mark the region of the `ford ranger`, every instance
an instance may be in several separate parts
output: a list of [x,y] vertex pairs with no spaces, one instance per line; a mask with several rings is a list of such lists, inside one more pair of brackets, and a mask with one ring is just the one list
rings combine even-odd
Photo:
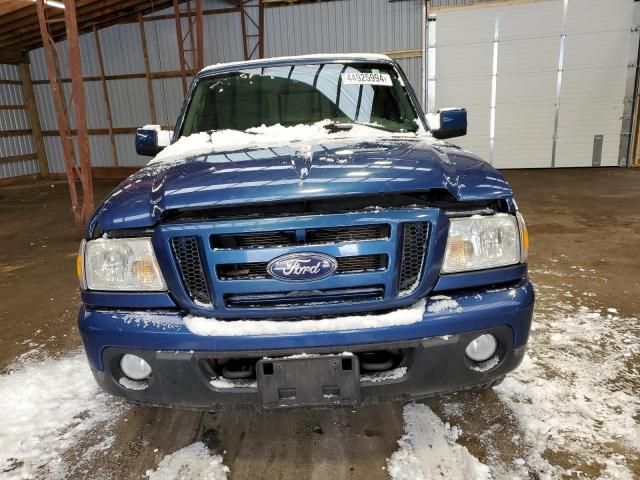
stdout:
[[197,409],[355,406],[384,400],[417,398],[469,388],[486,388],[498,382],[522,361],[532,320],[534,292],[527,273],[528,233],[509,184],[494,168],[471,153],[442,140],[467,134],[466,110],[453,107],[425,116],[405,75],[396,62],[383,55],[339,54],[276,58],[216,65],[201,70],[194,79],[172,133],[152,124],[137,130],[136,152],[155,158],[117,187],[98,207],[87,227],[77,260],[82,302],[78,322],[89,364],[101,388],[136,403]]

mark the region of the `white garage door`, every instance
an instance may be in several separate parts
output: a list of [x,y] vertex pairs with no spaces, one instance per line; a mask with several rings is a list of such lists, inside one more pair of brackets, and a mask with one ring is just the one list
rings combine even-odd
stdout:
[[520,168],[607,165],[617,165],[630,58],[635,58],[639,34],[632,32],[634,11],[638,4],[630,0],[608,0],[606,10],[600,0],[552,0],[496,6],[442,8],[431,11],[436,21],[430,21],[429,54],[435,57],[435,71],[430,71],[432,97],[428,99],[429,108],[465,106],[469,113],[469,135],[454,141],[478,154],[500,168]]

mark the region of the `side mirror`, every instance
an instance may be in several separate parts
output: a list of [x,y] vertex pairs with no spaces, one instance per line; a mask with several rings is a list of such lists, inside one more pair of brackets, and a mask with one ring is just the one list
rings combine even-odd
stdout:
[[136,130],[135,145],[137,154],[147,156],[155,156],[167,146],[170,144],[173,131],[162,130],[159,125],[147,125]]
[[462,136],[466,135],[467,131],[467,111],[463,108],[447,108],[439,110],[436,114],[428,114],[427,119],[432,135],[438,139],[444,139]]

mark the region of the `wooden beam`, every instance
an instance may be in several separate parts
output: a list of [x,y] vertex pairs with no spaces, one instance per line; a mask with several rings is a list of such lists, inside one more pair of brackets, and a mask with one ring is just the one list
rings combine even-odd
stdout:
[[196,63],[195,70],[201,70],[204,66],[204,38],[203,9],[202,0],[195,0],[196,6],[196,15],[195,19],[196,35]]
[[[95,179],[124,179],[131,175],[143,167],[92,167],[92,177]],[[51,176],[53,178],[64,178],[64,174],[58,173],[52,173]],[[0,186],[2,181],[0,180]]]
[[[241,11],[241,7],[225,7],[227,8],[205,9],[203,11],[203,16],[223,14],[232,13],[237,13]],[[176,18],[174,14],[161,14],[157,15],[143,17],[143,22],[150,22],[160,20],[167,20]],[[196,12],[186,13],[188,12],[180,12],[180,17],[188,17],[196,14]]]
[[0,187],[28,183],[38,180],[38,175],[34,174],[26,174],[28,175],[23,175],[12,177],[4,178],[0,179]]
[[99,37],[96,27],[94,27],[93,32],[96,45],[96,52],[99,68],[104,102],[107,119],[108,128],[111,146],[113,163],[116,168],[118,165],[117,151],[113,129],[112,113],[111,111],[110,102],[107,85],[105,78],[105,75],[103,59]]
[[29,65],[25,63],[21,63],[18,68],[23,87],[23,92],[25,97],[28,117],[39,166],[40,176],[46,178],[49,174],[48,161],[46,153],[36,101],[30,73]]
[[640,94],[638,94],[635,99],[635,118],[632,122],[633,133],[632,140],[633,144],[631,150],[630,160],[629,165],[636,167],[640,167]]
[[259,0],[259,26],[258,24],[259,32],[259,58],[264,58],[265,49],[264,48],[265,19],[265,4],[263,0]]
[[23,83],[19,80],[8,80],[0,79],[0,85],[20,85]]
[[27,106],[25,105],[0,105],[0,110],[22,110],[27,108]]
[[37,160],[37,155],[34,153],[30,153],[32,154],[14,155],[15,156],[0,157],[0,165],[5,164],[21,162],[35,160]]
[[[138,127],[114,127],[112,130],[114,135],[135,134]],[[87,129],[88,135],[109,135],[109,128],[94,128],[92,129]],[[53,136],[57,136],[61,133],[57,130],[45,130],[42,132],[44,137]],[[165,129],[172,130],[175,126],[168,126],[164,125],[160,128]],[[69,135],[73,136],[77,135],[77,130],[70,130]],[[26,134],[30,133],[29,129],[21,131],[22,132],[27,132]],[[0,136],[4,132],[0,131]]]
[[73,147],[72,143],[67,133],[69,129],[68,120],[65,109],[65,105],[62,99],[61,85],[58,81],[58,75],[56,66],[55,47],[48,31],[44,0],[36,0],[36,7],[41,33],[48,73],[49,78],[51,82],[51,94],[53,102],[63,155],[67,179],[69,187],[72,207],[72,211],[77,228],[80,230],[83,225],[80,208],[78,202],[78,194],[76,186],[76,175]]
[[28,58],[25,52],[21,51],[23,49],[5,48],[0,45],[0,63],[11,64],[16,64],[21,63],[28,62]]
[[409,49],[411,50],[406,50],[392,51],[384,52],[384,54],[390,57],[395,59],[402,58],[414,58],[422,56],[422,49]]
[[32,5],[24,3],[24,0],[5,0],[0,6],[0,16],[4,16],[26,7],[30,7]]
[[[122,23],[122,20],[131,17],[136,17],[138,13],[146,14],[157,8],[164,8],[170,5],[170,0],[158,1],[154,6],[142,0],[121,0],[116,2],[94,2],[82,10],[78,17],[78,33],[89,33],[95,25],[99,29],[113,24]],[[32,49],[40,45],[41,41],[37,31],[28,25],[9,34],[0,35],[0,45],[13,48],[17,47],[24,50]],[[49,20],[50,33],[55,41],[66,39],[66,29],[60,18],[52,19],[50,15]],[[104,7],[105,3],[109,6]]]
[[[108,81],[115,80],[140,79],[146,78],[146,73],[141,73],[139,74],[105,75],[104,79]],[[179,78],[183,75],[180,71],[167,71],[165,72],[150,72],[149,75],[151,79]],[[90,76],[88,77],[83,77],[83,81],[87,82],[94,81],[101,81],[101,76]],[[49,80],[37,80],[33,81],[33,85],[50,84]],[[63,78],[58,80],[63,83],[68,83],[72,80],[69,78]],[[189,76],[193,76],[196,72],[188,69],[187,74]]]
[[144,25],[143,16],[140,14],[138,18],[143,55],[145,71],[145,75],[148,97],[150,111],[152,124],[157,124],[157,116],[153,88],[153,84],[150,73],[150,66],[148,50],[146,38],[145,26]]
[[23,136],[27,136],[32,134],[31,130],[26,129],[22,129],[20,130],[0,130],[0,137],[8,137]]
[[186,95],[187,91],[186,70],[187,70],[185,58],[185,54],[183,42],[184,42],[184,38],[182,34],[182,30],[181,19],[178,0],[173,0],[174,16],[176,30],[177,42],[179,54],[180,67],[182,84],[183,90],[183,95],[187,96]]
[[77,132],[79,176],[82,187],[82,208],[80,214],[82,228],[86,225],[94,210],[93,186],[92,182],[89,137],[87,131],[87,123],[82,72],[80,47],[75,5],[75,0],[64,0],[64,13],[67,37],[68,60],[71,79],[74,113]]

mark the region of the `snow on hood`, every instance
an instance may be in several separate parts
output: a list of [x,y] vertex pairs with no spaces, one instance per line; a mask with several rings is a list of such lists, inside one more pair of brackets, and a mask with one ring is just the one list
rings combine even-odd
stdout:
[[148,165],[164,163],[171,163],[191,157],[219,152],[258,147],[263,148],[270,148],[290,146],[295,146],[300,150],[301,144],[311,145],[315,143],[325,142],[329,137],[333,142],[347,139],[372,140],[387,138],[391,135],[395,138],[408,138],[415,139],[419,135],[436,143],[439,142],[423,131],[419,133],[394,133],[364,125],[354,125],[351,129],[334,133],[330,133],[325,127],[333,121],[325,120],[310,125],[302,124],[288,127],[278,124],[270,126],[262,126],[248,129],[244,131],[232,130],[219,130],[211,133],[203,132],[183,137],[173,144],[167,147],[151,160]]
[[121,228],[139,228],[155,225],[164,213],[172,210],[210,208],[246,204],[254,204],[362,195],[379,195],[432,190],[446,191],[458,201],[470,201],[512,198],[512,191],[508,183],[493,167],[476,156],[457,147],[435,139],[424,131],[413,133],[395,133],[358,124],[349,130],[332,133],[324,128],[328,120],[311,125],[257,127],[243,132],[227,130],[211,133],[201,133],[182,138],[164,150],[145,167],[119,185],[98,208],[87,230],[87,236],[91,236],[95,230],[104,231]]

